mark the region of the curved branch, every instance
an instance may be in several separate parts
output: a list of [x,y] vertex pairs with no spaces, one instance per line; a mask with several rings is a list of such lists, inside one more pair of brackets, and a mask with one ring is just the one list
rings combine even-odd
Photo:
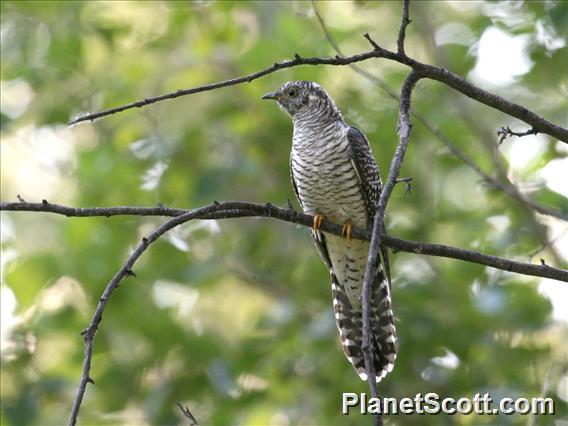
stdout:
[[82,374],[79,386],[72,407],[69,423],[70,426],[74,426],[76,423],[83,397],[86,389],[87,383],[95,383],[90,376],[91,362],[95,336],[104,310],[113,291],[118,287],[121,280],[126,277],[134,275],[132,268],[135,262],[146,249],[162,235],[173,228],[183,223],[216,210],[217,205],[213,204],[201,208],[189,211],[174,218],[156,228],[153,232],[146,237],[144,237],[127,260],[120,269],[110,281],[103,292],[89,326],[81,332],[85,340],[85,350]]
[[[95,113],[86,114],[72,119],[68,125],[72,125],[86,121],[92,121],[96,119],[130,109],[143,107],[160,101],[245,83],[249,83],[257,79],[281,70],[304,65],[322,65],[343,66],[376,58],[388,59],[410,67],[420,73],[423,77],[439,81],[453,88],[466,96],[527,123],[537,132],[544,133],[554,137],[568,144],[568,130],[543,118],[524,107],[477,87],[461,77],[445,69],[425,64],[415,60],[400,52],[395,53],[379,46],[369,35],[364,35],[374,49],[370,51],[344,57],[339,55],[333,58],[319,57],[304,58],[296,54],[294,59],[277,62],[262,70],[245,76],[187,89],[182,89],[166,94],[145,99]],[[405,35],[402,29],[400,34]]]
[[[418,254],[462,260],[511,272],[568,282],[568,271],[546,265],[520,262],[475,251],[439,244],[413,241],[385,235],[382,238],[382,243],[394,250]],[[149,216],[176,217],[196,210],[162,207],[147,207],[125,206],[85,208],[76,208],[50,203],[44,200],[42,203],[0,202],[0,211],[41,212],[52,213],[70,217],[105,217],[125,215],[136,216]],[[204,213],[194,219],[222,219],[252,217],[266,217],[309,227],[313,225],[313,216],[288,208],[279,207],[270,203],[256,203],[240,201],[228,201],[230,202],[212,203],[210,213]],[[335,224],[324,219],[321,226],[322,231],[341,236],[342,226]],[[352,238],[370,241],[371,237],[371,232],[353,226],[352,233]]]
[[[95,113],[86,114],[73,119],[67,124],[71,126],[86,121],[93,121],[99,118],[135,108],[140,108],[160,101],[212,90],[244,83],[248,83],[267,75],[277,71],[298,66],[311,65],[331,65],[340,66],[363,61],[375,57],[384,57],[382,56],[377,56],[377,52],[373,51],[366,52],[343,58],[339,57],[331,58],[318,57],[304,58],[296,54],[294,59],[275,62],[270,66],[262,70],[245,76],[187,89],[179,89],[174,92],[145,99]],[[384,51],[383,54],[393,59],[396,57],[396,53]]]
[[[520,105],[509,101],[499,96],[484,90],[474,85],[463,78],[445,69],[421,63],[412,59],[408,58],[406,64],[424,75],[424,77],[439,81],[468,97],[518,119],[532,126],[533,132],[543,133],[547,134],[563,142],[568,144],[568,129],[564,128],[549,121]],[[400,60],[398,62],[404,63],[404,61]]]

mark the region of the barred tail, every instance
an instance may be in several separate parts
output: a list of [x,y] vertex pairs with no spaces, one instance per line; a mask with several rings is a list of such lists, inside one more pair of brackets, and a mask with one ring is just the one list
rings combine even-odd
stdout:
[[[371,323],[375,374],[378,383],[393,369],[398,347],[390,294],[389,285],[382,272],[379,272],[372,289]],[[362,313],[360,308],[354,309],[349,300],[343,286],[338,280],[335,274],[331,273],[332,285],[333,304],[337,326],[339,330],[342,348],[347,358],[355,368],[362,380],[367,380],[367,377],[362,349]]]

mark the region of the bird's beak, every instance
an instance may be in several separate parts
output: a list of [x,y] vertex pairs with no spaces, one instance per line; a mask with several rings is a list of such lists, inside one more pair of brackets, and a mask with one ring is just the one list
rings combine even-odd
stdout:
[[276,94],[275,92],[271,92],[262,96],[261,99],[265,100],[266,99],[277,99]]

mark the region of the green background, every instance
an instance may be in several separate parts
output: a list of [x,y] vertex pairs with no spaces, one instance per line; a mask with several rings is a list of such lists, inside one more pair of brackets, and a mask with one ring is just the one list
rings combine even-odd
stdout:
[[[288,169],[292,125],[276,106],[259,98],[288,80],[313,79],[326,88],[348,120],[367,134],[385,180],[396,143],[397,104],[375,85],[347,67],[304,67],[285,70],[246,84],[175,99],[68,128],[70,117],[173,91],[245,75],[292,56],[335,56],[308,2],[2,2],[2,7],[2,200],[42,200],[80,207],[130,205],[194,208],[218,200],[268,201],[284,206],[293,196]],[[201,424],[371,424],[371,418],[341,415],[341,393],[367,391],[341,352],[332,311],[329,277],[304,228],[270,219],[234,219],[212,222],[189,223],[154,244],[133,268],[138,278],[127,278],[110,299],[96,338],[91,375],[97,384],[87,388],[79,424],[183,424],[176,402],[186,404]],[[551,396],[556,402],[556,416],[402,416],[385,419],[388,424],[551,424],[567,415],[567,324],[554,316],[550,299],[540,291],[544,281],[459,261],[396,252],[392,257],[394,308],[401,345],[394,370],[379,386],[380,395],[400,398],[428,392],[455,398],[488,392],[494,398]],[[3,321],[1,381],[2,425],[65,424],[81,373],[84,346],[79,332],[88,324],[102,290],[140,239],[165,219],[136,217],[68,218],[38,213],[2,213]],[[558,236],[567,224],[538,214],[492,187],[451,153],[441,141],[416,120],[401,175],[415,178],[410,196],[397,186],[387,210],[388,233],[396,236],[463,247],[524,261],[567,267]],[[565,42],[568,19],[567,2],[464,2],[461,7],[442,2],[414,2],[406,46],[408,55],[466,76],[476,65],[476,43],[492,25],[513,37],[527,36],[526,53],[534,65],[509,85],[483,86],[527,107],[558,124],[566,126],[567,49],[539,40],[539,25]],[[508,140],[499,149],[495,130],[505,124],[522,131],[528,126],[470,100],[436,82],[422,80],[414,94],[413,107],[496,180],[514,179],[529,197],[550,208],[568,212],[567,198],[547,187],[541,170],[568,155],[565,145],[546,136]],[[370,49],[362,34],[368,32],[384,47],[395,49],[401,10],[400,2],[317,2],[317,7],[346,54]],[[408,69],[391,61],[374,60],[359,64],[398,92]],[[471,34],[466,43],[436,44],[436,34],[448,23],[459,24]],[[519,169],[510,164],[512,146],[524,153],[520,144],[539,145]],[[560,292],[565,284],[549,281],[546,286]]]

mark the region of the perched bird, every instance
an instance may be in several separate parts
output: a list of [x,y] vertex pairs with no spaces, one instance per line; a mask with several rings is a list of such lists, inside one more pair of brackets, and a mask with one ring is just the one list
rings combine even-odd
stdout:
[[[273,99],[293,120],[293,133],[290,168],[293,187],[300,204],[305,213],[314,215],[312,234],[316,246],[330,273],[334,312],[344,353],[362,379],[367,379],[362,348],[362,311],[361,296],[370,242],[351,239],[351,227],[371,228],[381,190],[381,181],[378,168],[367,139],[361,131],[345,123],[341,113],[325,90],[317,83],[306,81],[294,81],[286,83],[275,92],[264,95],[261,99]],[[374,278],[372,289],[371,324],[375,374],[378,383],[393,368],[398,346],[392,308],[388,260],[383,252],[383,264]],[[323,217],[335,223],[343,224],[343,238],[319,230]]]

